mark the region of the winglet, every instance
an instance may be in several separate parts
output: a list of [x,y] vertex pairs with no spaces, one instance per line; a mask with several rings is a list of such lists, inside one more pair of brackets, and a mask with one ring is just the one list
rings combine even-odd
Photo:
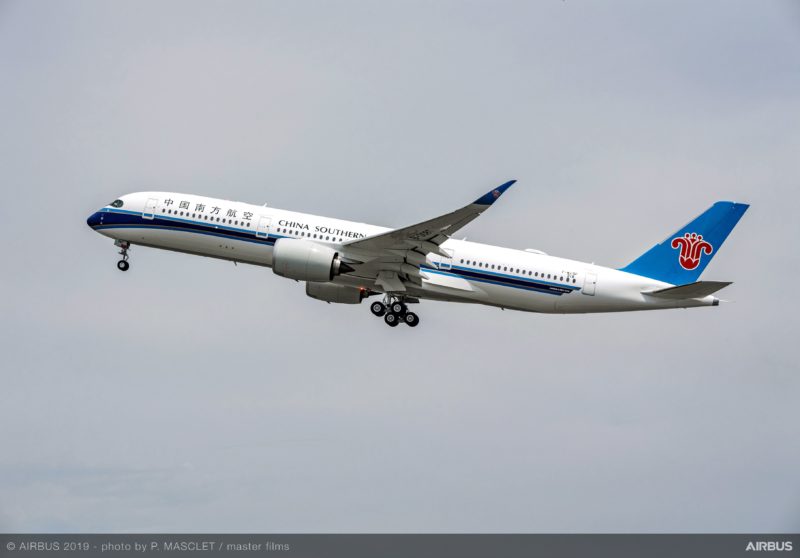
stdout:
[[515,180],[511,180],[499,186],[476,200],[473,204],[490,206],[510,187],[517,181]]

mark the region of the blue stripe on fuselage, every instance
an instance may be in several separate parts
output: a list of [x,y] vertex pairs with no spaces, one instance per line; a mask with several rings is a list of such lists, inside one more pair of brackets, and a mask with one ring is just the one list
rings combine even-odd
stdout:
[[580,287],[555,284],[542,281],[499,273],[495,273],[477,269],[454,266],[449,270],[437,269],[427,265],[422,266],[423,272],[430,272],[454,276],[470,280],[533,291],[560,296],[575,291]]
[[[204,221],[200,222],[155,214],[153,219],[144,219],[141,212],[105,208],[100,211],[104,214],[103,224],[93,226],[94,230],[132,228],[168,230],[194,233],[272,246],[278,238],[294,238],[271,234],[266,237],[256,237],[254,229],[241,229]],[[437,269],[427,264],[420,267],[423,271],[452,276],[475,281],[559,296],[578,290],[580,287],[549,283],[549,282],[471,268],[455,266],[448,270]]]
[[155,215],[153,219],[144,219],[141,213],[122,210],[103,209],[104,216],[103,224],[94,226],[95,230],[119,228],[133,228],[171,230],[195,233],[268,245],[273,245],[276,240],[283,236],[273,235],[261,237],[255,235],[255,230],[236,228],[209,222],[201,222],[159,215]]

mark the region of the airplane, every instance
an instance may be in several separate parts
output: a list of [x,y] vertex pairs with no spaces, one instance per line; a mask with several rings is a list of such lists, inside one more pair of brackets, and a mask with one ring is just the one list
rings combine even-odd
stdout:
[[713,294],[732,283],[717,281],[699,281],[699,277],[750,205],[722,200],[621,269],[617,269],[551,256],[534,249],[521,250],[456,239],[452,235],[490,208],[516,181],[511,179],[458,210],[412,225],[396,229],[196,195],[170,192],[140,192],[124,195],[90,215],[86,223],[97,232],[113,239],[122,256],[117,265],[122,272],[129,269],[129,249],[138,245],[268,267],[278,276],[304,282],[307,296],[329,303],[358,304],[370,296],[384,295],[370,304],[370,311],[392,328],[402,323],[415,328],[421,320],[409,307],[423,300],[470,303],[529,312],[564,314],[633,311],[714,306],[721,302]]

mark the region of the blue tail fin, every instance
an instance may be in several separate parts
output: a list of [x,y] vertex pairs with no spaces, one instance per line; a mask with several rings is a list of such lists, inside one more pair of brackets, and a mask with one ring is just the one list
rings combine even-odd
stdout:
[[721,201],[714,204],[702,214],[620,270],[677,285],[695,282],[748,208],[749,204]]

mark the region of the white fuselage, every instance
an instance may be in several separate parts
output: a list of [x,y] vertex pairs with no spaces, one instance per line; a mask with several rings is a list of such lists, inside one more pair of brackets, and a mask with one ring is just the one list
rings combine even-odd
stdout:
[[[542,253],[449,239],[440,246],[450,259],[430,253],[422,265],[423,280],[420,286],[411,285],[406,294],[417,298],[482,304],[525,311],[548,313],[589,313],[709,306],[717,302],[714,296],[687,300],[665,300],[641,294],[646,291],[669,287],[667,283],[605,267],[546,255]],[[89,218],[89,225],[103,235],[129,243],[262,266],[271,267],[274,242],[281,238],[298,238],[333,247],[356,259],[359,252],[346,243],[390,230],[384,227],[194,195],[168,192],[141,192],[122,196],[122,207],[105,206]],[[367,263],[357,273],[337,276],[332,281],[337,284],[385,292],[374,280]],[[375,262],[384,269],[402,263]]]

